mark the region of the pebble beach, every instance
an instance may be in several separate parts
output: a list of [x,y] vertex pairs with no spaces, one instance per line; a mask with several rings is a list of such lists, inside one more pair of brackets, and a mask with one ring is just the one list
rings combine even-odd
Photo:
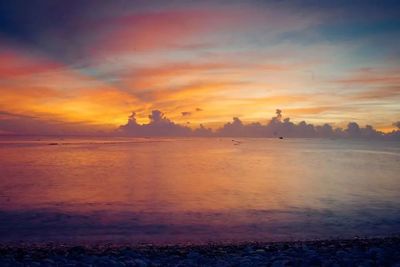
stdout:
[[165,245],[161,246],[148,244],[138,245],[130,245],[126,244],[120,245],[106,244],[79,246],[74,245],[50,244],[42,245],[24,244],[0,245],[0,267],[48,267],[52,266],[69,267],[117,267],[178,266],[312,266],[400,266],[400,236],[386,238],[333,240],[261,243],[211,244],[195,245],[191,244],[183,245]]

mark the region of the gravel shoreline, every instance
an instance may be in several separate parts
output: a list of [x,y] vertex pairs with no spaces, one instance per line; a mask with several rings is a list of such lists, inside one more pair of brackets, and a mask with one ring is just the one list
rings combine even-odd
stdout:
[[121,267],[136,266],[140,267],[161,266],[293,266],[400,266],[400,237],[364,239],[330,240],[265,243],[239,243],[195,245],[168,245],[164,246],[150,245],[115,245],[111,244],[78,246],[56,244],[36,245],[31,244],[7,245],[0,245],[0,267],[23,267],[30,266],[39,267],[43,266],[82,267]]

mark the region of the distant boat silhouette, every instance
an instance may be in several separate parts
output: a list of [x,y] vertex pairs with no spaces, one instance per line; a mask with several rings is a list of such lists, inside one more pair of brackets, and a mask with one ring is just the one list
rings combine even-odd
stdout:
[[232,142],[234,142],[234,145],[238,145],[241,144],[241,141],[239,141],[232,139]]

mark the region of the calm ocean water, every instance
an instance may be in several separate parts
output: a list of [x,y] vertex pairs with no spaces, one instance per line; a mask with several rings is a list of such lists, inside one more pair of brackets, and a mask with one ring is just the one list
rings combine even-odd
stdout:
[[233,241],[266,241],[367,236],[382,236],[400,233],[400,143],[356,140],[278,139],[239,139],[240,145],[224,138],[196,139],[60,139],[21,138],[16,140],[2,138],[0,142],[0,242],[12,242],[21,240],[31,242],[96,242],[100,241],[172,243],[179,242]]

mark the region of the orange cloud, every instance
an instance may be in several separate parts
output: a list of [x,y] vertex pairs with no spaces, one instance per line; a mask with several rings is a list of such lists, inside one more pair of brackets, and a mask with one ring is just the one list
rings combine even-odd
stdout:
[[[105,124],[120,125],[132,110],[137,112],[138,122],[146,122],[149,111],[159,109],[167,113],[170,118],[181,123],[210,123],[226,122],[233,116],[241,116],[244,120],[263,119],[277,108],[282,108],[291,116],[313,115],[315,120],[343,113],[342,117],[360,116],[367,119],[365,112],[355,108],[351,111],[345,107],[376,98],[388,99],[398,96],[399,72],[392,70],[382,70],[364,69],[343,78],[327,82],[329,75],[318,68],[320,57],[326,50],[317,51],[318,47],[303,47],[300,54],[285,46],[265,52],[263,48],[243,47],[241,42],[230,47],[231,42],[240,41],[240,32],[251,33],[253,26],[261,25],[260,36],[252,40],[259,41],[265,28],[272,34],[280,29],[294,29],[307,25],[309,21],[297,20],[270,12],[260,14],[256,9],[218,8],[214,10],[204,9],[151,11],[140,11],[120,18],[111,17],[88,25],[102,26],[103,30],[91,36],[92,45],[89,49],[92,57],[85,68],[77,69],[48,59],[42,56],[1,48],[0,55],[0,87],[0,109],[19,114],[33,114],[45,119],[54,119],[70,122],[84,122],[90,124]],[[200,106],[205,111],[185,116],[181,113],[191,111]],[[227,45],[229,51],[219,51],[217,47]],[[339,87],[350,88],[347,92],[335,90]],[[344,105],[336,105],[339,100]],[[92,62],[100,62],[99,66]],[[318,72],[322,73],[320,80]],[[326,89],[327,93],[321,94]]]
[[[123,122],[135,103],[135,98],[131,95],[125,92],[112,87],[102,82],[86,76],[72,69],[39,57],[29,57],[24,54],[17,51],[11,51],[4,52],[3,49],[0,53],[3,59],[6,58],[11,62],[6,61],[2,61],[0,65],[1,74],[5,77],[0,83],[0,110],[21,114],[27,114],[36,116],[46,119],[55,119],[70,122],[82,122],[98,124],[110,124],[117,125]],[[53,68],[57,66],[56,70]]]

